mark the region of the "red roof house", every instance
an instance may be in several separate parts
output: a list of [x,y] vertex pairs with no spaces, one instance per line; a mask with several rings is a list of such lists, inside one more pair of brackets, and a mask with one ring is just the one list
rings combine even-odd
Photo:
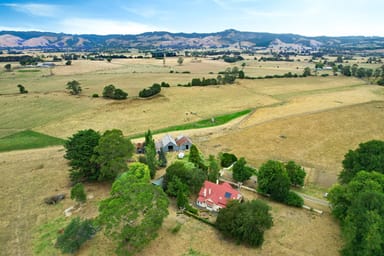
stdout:
[[228,200],[240,200],[242,197],[240,193],[236,190],[232,188],[230,184],[225,182],[220,184],[217,184],[209,181],[205,181],[203,186],[200,191],[197,201],[197,205],[203,208],[205,208],[211,211],[219,211],[221,208],[225,208]]

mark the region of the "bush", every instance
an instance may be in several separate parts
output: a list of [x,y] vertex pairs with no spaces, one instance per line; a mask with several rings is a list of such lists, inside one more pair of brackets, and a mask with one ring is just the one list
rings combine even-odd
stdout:
[[220,156],[221,166],[226,168],[227,167],[231,166],[233,163],[237,161],[237,157],[233,154],[228,153],[224,153]]
[[128,97],[128,93],[127,93],[120,89],[115,87],[113,84],[111,84],[109,85],[104,87],[103,92],[103,96],[104,98],[108,98],[120,100],[125,99]]
[[70,64],[71,66],[72,62],[73,61],[70,60],[66,61],[65,65],[69,66]]
[[161,85],[157,83],[154,83],[151,87],[143,89],[143,90],[139,92],[139,97],[145,98],[153,96],[159,93],[160,93],[161,89]]
[[86,195],[83,184],[81,183],[77,183],[71,190],[71,199],[72,199],[78,202],[84,203],[86,200]]
[[169,83],[163,82],[161,82],[161,87],[170,87]]
[[81,221],[79,216],[71,221],[62,234],[58,236],[56,243],[56,247],[57,247],[64,253],[74,253],[79,250],[82,244],[93,237],[96,234],[97,230],[93,225],[92,220],[87,220]]
[[96,93],[95,93],[91,96],[94,98],[98,98],[100,96]]
[[297,207],[302,207],[304,203],[304,202],[303,198],[298,195],[297,193],[290,191],[287,196],[285,202],[287,205]]

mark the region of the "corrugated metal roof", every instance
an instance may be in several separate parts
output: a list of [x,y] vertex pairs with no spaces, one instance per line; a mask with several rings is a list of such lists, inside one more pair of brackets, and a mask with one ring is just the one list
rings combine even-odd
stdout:
[[171,143],[172,144],[176,146],[177,145],[174,139],[168,134],[166,134],[162,139],[162,141],[161,139],[162,145],[163,147]]

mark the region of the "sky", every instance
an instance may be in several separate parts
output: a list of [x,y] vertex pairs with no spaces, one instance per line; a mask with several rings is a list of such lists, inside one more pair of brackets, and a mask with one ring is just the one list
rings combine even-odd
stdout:
[[344,36],[353,35],[376,36],[384,36],[384,19],[382,15],[384,0],[220,0],[77,0],[36,0],[24,1],[0,0],[0,30],[33,31],[39,31],[78,34],[139,34],[144,32],[159,31],[195,33],[219,32],[228,29],[234,29],[242,31],[280,33],[290,33],[308,36]]

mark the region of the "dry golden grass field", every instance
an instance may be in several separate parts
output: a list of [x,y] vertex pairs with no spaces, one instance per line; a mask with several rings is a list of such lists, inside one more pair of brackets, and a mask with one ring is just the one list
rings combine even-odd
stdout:
[[[238,80],[235,85],[200,87],[177,87],[177,83],[186,83],[195,77],[213,77],[231,65],[203,58],[200,62],[187,57],[182,66],[177,65],[177,58],[167,58],[165,67],[162,60],[142,59],[112,60],[112,63],[86,60],[74,61],[71,66],[57,66],[52,71],[41,69],[35,72],[6,72],[0,71],[0,138],[25,129],[30,129],[62,138],[66,138],[81,129],[91,128],[101,131],[115,128],[120,129],[127,135],[186,123],[247,109],[253,109],[252,113],[222,126],[204,129],[184,131],[206,155],[227,151],[246,158],[249,163],[257,168],[267,159],[294,160],[307,169],[306,190],[318,196],[336,182],[344,154],[362,142],[373,139],[384,139],[384,88],[368,84],[362,80],[340,76],[258,80]],[[62,192],[69,194],[68,167],[64,158],[64,149],[60,147],[0,153],[0,235],[1,255],[57,255],[59,251],[52,249],[53,237],[46,247],[50,250],[39,251],[39,241],[44,233],[44,225],[53,226],[53,233],[65,225],[63,210],[75,203],[68,198],[58,205],[48,206],[42,202],[45,197]],[[191,248],[207,255],[337,255],[341,244],[339,226],[327,212],[321,215],[268,202],[272,209],[275,225],[265,234],[265,243],[261,249],[251,249],[223,239],[215,230],[204,224],[182,216],[177,216],[172,205],[157,239],[139,255],[181,255]],[[256,62],[250,57],[246,62],[245,72],[251,76],[292,72],[302,73],[303,67],[314,66],[303,59],[299,62]],[[93,218],[97,213],[97,202],[108,195],[109,185],[86,185],[87,193],[93,197],[75,215]],[[77,255],[111,255],[114,246],[101,233],[86,244]],[[101,95],[103,87],[112,84],[130,93],[126,101],[115,101],[90,97],[95,93]],[[143,100],[136,97],[141,89],[162,81],[170,82],[171,87],[163,89],[160,95],[151,99]],[[79,96],[70,96],[65,89],[65,84],[72,79],[80,81],[84,92]],[[23,84],[30,93],[23,95],[18,94],[17,84]],[[183,223],[181,230],[175,235],[170,231],[178,222]],[[256,195],[246,193],[245,198],[250,199]]]

